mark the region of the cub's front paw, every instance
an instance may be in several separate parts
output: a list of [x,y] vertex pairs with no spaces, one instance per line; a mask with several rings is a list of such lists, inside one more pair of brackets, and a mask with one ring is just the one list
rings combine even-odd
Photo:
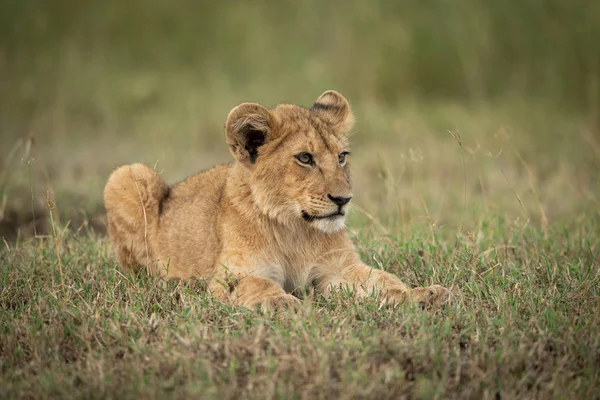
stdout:
[[266,297],[257,302],[250,307],[249,308],[261,311],[261,312],[276,311],[292,310],[296,310],[301,306],[301,301],[297,298],[289,294],[283,294],[279,295]]
[[413,302],[418,304],[423,309],[433,309],[441,307],[449,301],[451,297],[451,293],[450,290],[439,285],[431,285],[433,286],[416,288],[412,289],[411,294],[411,298]]

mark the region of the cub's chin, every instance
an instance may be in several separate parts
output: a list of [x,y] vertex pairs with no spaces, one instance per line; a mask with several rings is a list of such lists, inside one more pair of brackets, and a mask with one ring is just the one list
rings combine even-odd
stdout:
[[329,218],[324,218],[315,220],[310,223],[315,228],[325,233],[334,233],[339,231],[345,227],[345,215],[340,214]]

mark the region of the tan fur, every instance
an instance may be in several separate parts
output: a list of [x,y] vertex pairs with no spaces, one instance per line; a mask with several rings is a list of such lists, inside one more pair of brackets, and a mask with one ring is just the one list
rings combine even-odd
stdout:
[[319,97],[311,109],[290,105],[281,105],[269,110],[257,104],[245,103],[233,109],[227,118],[224,135],[236,162],[205,171],[171,187],[153,170],[139,163],[120,167],[110,177],[104,191],[110,238],[121,266],[136,270],[143,265],[150,272],[171,279],[206,278],[212,291],[219,298],[248,307],[293,305],[299,300],[291,294],[310,286],[327,296],[335,288],[350,287],[363,297],[377,290],[390,301],[403,302],[409,300],[421,302],[425,305],[437,305],[447,301],[449,290],[436,285],[426,288],[410,289],[395,276],[362,263],[345,231],[344,219],[349,207],[340,200],[352,196],[348,163],[339,158],[342,153],[349,151],[347,135],[353,125],[353,117],[347,100],[337,92],[329,91]]

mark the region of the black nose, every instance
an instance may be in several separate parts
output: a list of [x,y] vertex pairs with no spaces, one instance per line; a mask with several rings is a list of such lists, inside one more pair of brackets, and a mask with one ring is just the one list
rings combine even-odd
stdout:
[[346,197],[335,197],[330,194],[328,194],[328,198],[332,201],[337,205],[341,207],[348,203],[352,198],[352,196]]

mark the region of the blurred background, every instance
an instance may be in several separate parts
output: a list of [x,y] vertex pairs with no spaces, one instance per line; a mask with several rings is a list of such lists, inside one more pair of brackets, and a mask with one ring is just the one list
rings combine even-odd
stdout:
[[409,238],[416,231],[453,238],[457,233],[476,242],[483,226],[493,220],[500,228],[516,222],[544,228],[558,220],[568,222],[598,216],[600,148],[600,2],[591,0],[483,0],[275,1],[175,1],[3,0],[0,4],[0,235],[9,238],[49,232],[49,208],[59,226],[103,230],[102,188],[111,170],[122,164],[142,161],[157,168],[170,183],[230,159],[221,128],[230,109],[244,101],[258,102],[269,107],[285,102],[309,106],[325,89],[336,89],[349,99],[357,116],[352,159],[357,194],[352,227]]

